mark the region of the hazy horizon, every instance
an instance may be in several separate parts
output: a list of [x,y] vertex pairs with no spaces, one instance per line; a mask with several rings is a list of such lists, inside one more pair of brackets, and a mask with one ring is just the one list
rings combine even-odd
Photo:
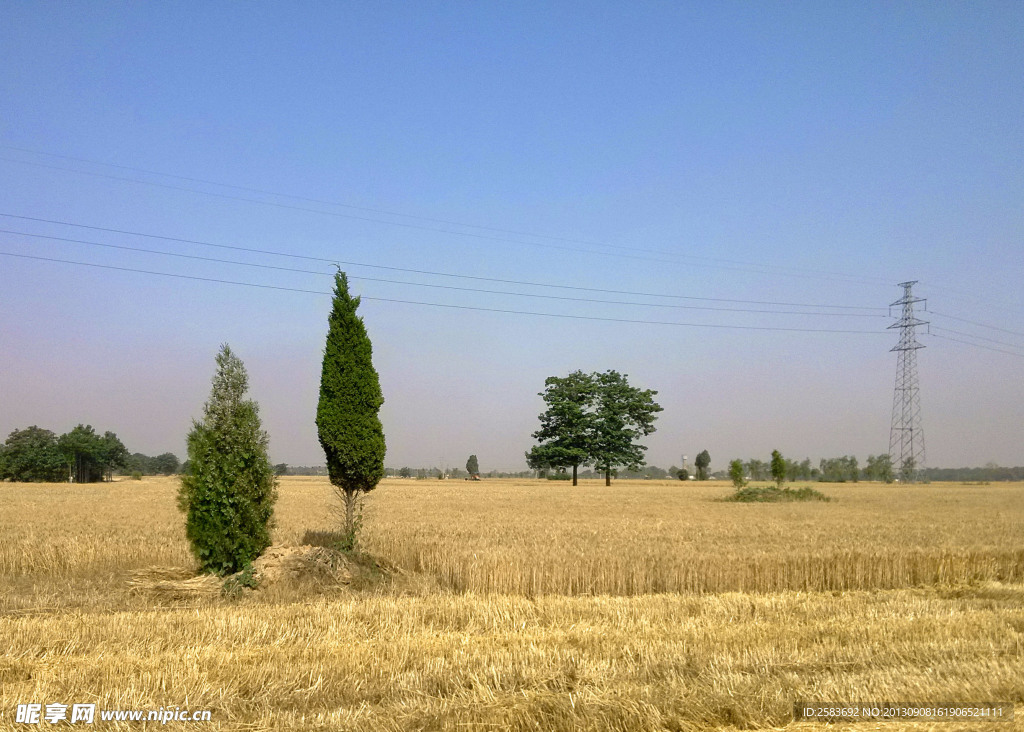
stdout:
[[347,270],[372,342],[383,393],[388,467],[462,466],[475,453],[483,470],[523,471],[547,376],[616,369],[665,407],[649,439],[648,463],[666,468],[707,448],[715,471],[734,458],[768,457],[773,448],[794,459],[887,453],[896,363],[889,307],[909,279],[926,303],[918,362],[927,466],[1024,465],[1020,420],[1024,410],[1024,45],[1024,4],[806,4],[433,4],[196,6],[10,3],[0,33],[0,193],[0,435],[34,424],[62,434],[81,422],[116,432],[131,452],[185,454],[185,436],[208,396],[218,346],[228,342],[246,365],[275,463],[322,465],[314,421],[334,266]]

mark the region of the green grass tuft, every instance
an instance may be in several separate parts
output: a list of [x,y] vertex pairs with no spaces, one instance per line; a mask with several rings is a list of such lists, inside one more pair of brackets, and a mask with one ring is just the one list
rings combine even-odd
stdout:
[[807,501],[831,501],[831,498],[808,486],[796,489],[787,487],[781,489],[775,486],[758,487],[754,486],[748,486],[739,489],[731,496],[724,500],[734,502],[784,502]]

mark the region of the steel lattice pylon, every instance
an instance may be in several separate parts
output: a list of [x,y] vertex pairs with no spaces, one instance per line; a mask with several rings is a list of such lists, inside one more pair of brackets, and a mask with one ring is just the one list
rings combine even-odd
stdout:
[[913,297],[911,290],[916,281],[899,283],[904,289],[904,296],[890,306],[902,306],[902,317],[888,328],[901,330],[899,343],[890,350],[899,353],[896,374],[889,448],[889,455],[900,479],[905,482],[916,482],[920,470],[924,467],[925,457],[924,435],[921,425],[921,409],[917,370],[916,351],[925,347],[916,340],[915,327],[921,325],[927,325],[927,321],[918,320],[914,314],[914,304],[925,300]]

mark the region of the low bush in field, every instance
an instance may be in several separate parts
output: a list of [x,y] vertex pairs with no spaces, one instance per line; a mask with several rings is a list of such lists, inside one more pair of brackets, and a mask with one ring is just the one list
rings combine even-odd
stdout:
[[804,487],[796,489],[790,488],[779,488],[775,486],[758,487],[754,486],[748,486],[739,489],[725,500],[735,502],[783,502],[806,501],[830,501],[833,499],[810,487]]

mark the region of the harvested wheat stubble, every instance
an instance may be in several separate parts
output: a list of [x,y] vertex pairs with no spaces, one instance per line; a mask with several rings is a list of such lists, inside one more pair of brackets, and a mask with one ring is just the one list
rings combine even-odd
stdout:
[[[311,581],[327,585],[349,585],[353,575],[349,560],[340,552],[326,547],[305,545],[301,546],[273,545],[252,562],[252,574],[259,589]],[[151,567],[133,572],[128,585],[137,592],[173,599],[210,596],[220,593],[226,582],[242,580],[244,572],[239,572],[224,578],[213,575],[194,575],[194,570],[171,567]]]
[[351,583],[353,574],[349,561],[342,553],[326,547],[305,545],[301,546],[273,545],[252,563],[253,574],[262,588],[282,582],[291,582],[312,579],[321,581],[346,585]]
[[[196,578],[172,478],[83,486],[0,484],[0,729],[12,728],[15,707],[27,700],[91,700],[109,708],[187,707],[214,711],[204,730],[480,731],[653,732],[723,729],[826,729],[821,723],[792,723],[795,700],[1024,701],[1024,485],[828,486],[838,502],[752,505],[720,502],[731,486],[622,481],[610,491],[596,480],[574,488],[537,481],[387,481],[369,495],[359,554],[345,555],[352,584],[284,579],[251,592],[237,582],[222,594],[223,578]],[[283,478],[273,542],[299,554],[334,545],[339,538],[327,522],[334,495],[326,478]],[[957,732],[963,725],[925,721],[829,726],[830,731]],[[168,596],[128,587],[129,576],[139,589],[163,583]],[[212,595],[196,595],[188,581],[211,584]],[[1004,725],[979,723],[967,729],[1007,729]],[[1024,730],[1019,710],[1012,728]]]

